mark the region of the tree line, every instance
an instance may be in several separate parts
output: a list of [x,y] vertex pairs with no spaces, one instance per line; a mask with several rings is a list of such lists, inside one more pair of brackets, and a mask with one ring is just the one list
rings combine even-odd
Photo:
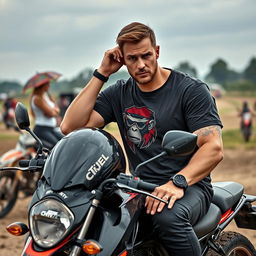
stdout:
[[[256,57],[252,57],[249,62],[247,66],[240,72],[231,69],[226,61],[220,58],[215,61],[210,67],[209,73],[204,77],[204,81],[210,84],[215,83],[220,84],[225,90],[230,91],[256,91]],[[56,93],[73,93],[80,88],[84,87],[84,86],[90,79],[92,77],[93,69],[89,68],[84,69],[86,70],[81,71],[78,75],[71,79],[61,80],[53,82],[51,88]],[[17,95],[21,94],[23,85],[18,82],[6,81],[0,81],[0,93],[8,93],[12,92]],[[185,61],[180,63],[175,69],[181,71],[190,75],[197,78],[198,74],[197,69],[187,61]],[[111,76],[108,82],[105,86],[112,84],[119,79],[127,79],[129,75],[126,70],[121,70]]]
[[[220,58],[215,61],[210,67],[209,73],[205,76],[204,80],[209,83],[217,83],[221,85],[225,89],[229,91],[256,91],[256,57],[252,57],[249,62],[247,66],[240,72],[234,71],[236,70],[231,69],[226,61]],[[196,68],[189,64],[191,63],[185,61],[180,64],[175,68],[189,74],[197,78],[197,72]]]

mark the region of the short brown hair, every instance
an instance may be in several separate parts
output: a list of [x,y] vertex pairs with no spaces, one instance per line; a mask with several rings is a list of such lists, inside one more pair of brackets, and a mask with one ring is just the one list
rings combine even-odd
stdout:
[[117,37],[116,41],[120,48],[122,49],[123,46],[125,42],[137,43],[146,38],[149,38],[153,46],[156,46],[156,40],[154,31],[148,26],[138,22],[133,22],[122,28]]

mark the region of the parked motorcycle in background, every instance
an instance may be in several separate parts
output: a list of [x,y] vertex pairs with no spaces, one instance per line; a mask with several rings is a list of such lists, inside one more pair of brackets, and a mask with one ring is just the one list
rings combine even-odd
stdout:
[[[90,255],[109,256],[169,256],[161,243],[156,240],[148,224],[143,227],[142,214],[144,207],[145,197],[149,196],[167,204],[168,202],[151,194],[157,185],[143,181],[137,177],[125,174],[125,159],[122,149],[117,140],[106,131],[99,129],[88,128],[74,131],[59,141],[48,156],[44,154],[43,150],[39,150],[34,158],[26,162],[27,167],[1,167],[0,171],[13,170],[18,170],[34,172],[43,172],[29,206],[28,217],[29,228],[25,223],[16,222],[9,225],[7,229],[12,235],[19,235],[28,234],[22,254],[24,256],[66,256]],[[256,207],[251,204],[256,201],[256,196],[244,194],[243,186],[235,182],[218,182],[213,184],[214,192],[213,201],[206,215],[193,227],[198,237],[202,250],[202,255],[215,256],[219,255],[236,256],[255,256],[255,248],[247,238],[239,233],[224,230],[232,220],[235,220],[238,227],[256,230]],[[162,143],[162,153],[138,165],[135,171],[155,160],[164,156],[180,157],[192,153],[196,147],[197,136],[188,132],[178,131],[170,131],[165,134]],[[18,104],[16,111],[16,117],[19,127],[28,131],[33,137],[33,133],[29,128],[29,119],[24,105]]]
[[245,142],[249,142],[250,139],[252,134],[252,113],[250,112],[245,112],[240,115],[242,115],[241,118],[241,131]]
[[[40,176],[40,173],[25,173],[19,170],[16,171],[8,170],[0,173],[0,218],[4,217],[11,211],[14,206],[18,196],[19,191],[21,191],[24,197],[32,195],[35,190],[37,182]],[[32,159],[36,154],[36,140],[28,133],[23,133],[14,123],[9,123],[9,127],[20,133],[18,141],[14,149],[11,149],[5,153],[0,157],[0,167],[8,166],[9,167],[18,166],[20,160],[28,159]]]

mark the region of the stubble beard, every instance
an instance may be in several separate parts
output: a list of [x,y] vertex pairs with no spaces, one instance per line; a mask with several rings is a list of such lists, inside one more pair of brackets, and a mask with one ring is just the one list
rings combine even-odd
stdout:
[[136,82],[137,84],[142,85],[146,85],[151,83],[154,79],[156,75],[158,66],[157,63],[156,64],[153,71],[151,72],[150,70],[150,73],[148,73],[150,77],[143,78],[141,79],[137,79],[136,76],[134,76],[130,74]]

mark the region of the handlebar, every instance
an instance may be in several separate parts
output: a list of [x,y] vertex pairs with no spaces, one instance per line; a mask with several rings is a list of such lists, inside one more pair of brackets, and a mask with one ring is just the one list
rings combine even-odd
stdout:
[[118,175],[117,180],[118,182],[128,186],[136,189],[140,189],[145,190],[149,192],[153,192],[155,188],[159,186],[155,184],[146,182],[142,180],[138,177],[131,176],[123,174],[119,174],[121,175]]
[[34,172],[41,171],[42,167],[40,166],[31,166],[27,167],[2,167],[0,168],[0,172],[3,171],[22,171],[24,172],[29,171]]
[[33,171],[31,172],[41,171],[43,169],[46,159],[47,158],[41,157],[39,158],[33,158],[29,160],[24,159],[19,161],[19,167],[4,167],[0,168],[0,171],[4,171],[8,170],[19,171],[17,170],[24,171]]
[[[116,183],[119,188],[124,189],[131,190],[131,191],[146,195],[147,196],[151,197],[164,203],[166,204],[170,203],[168,201],[158,197],[148,192],[153,192],[155,188],[159,186],[155,184],[146,182],[137,177],[132,176],[123,174],[120,174],[116,179],[117,183]],[[111,179],[111,182],[113,182],[113,179]]]

